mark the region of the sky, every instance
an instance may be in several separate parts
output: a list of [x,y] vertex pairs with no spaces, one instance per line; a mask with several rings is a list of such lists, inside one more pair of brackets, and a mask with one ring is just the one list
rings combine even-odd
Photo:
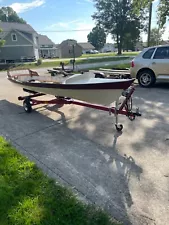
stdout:
[[[38,33],[47,35],[49,38],[57,44],[61,42],[66,39],[74,39],[80,42],[87,42],[87,35],[92,29],[95,25],[95,23],[92,19],[91,15],[95,12],[95,8],[92,0],[0,0],[0,7],[5,6],[11,6],[18,14],[21,17],[29,23]],[[157,23],[156,16],[156,11],[159,0],[155,0],[153,6],[152,23],[152,27],[155,27]],[[164,34],[163,38],[168,40],[169,34],[169,25],[168,25]],[[107,42],[112,43],[113,41],[110,35],[107,38]],[[143,40],[146,41],[147,37],[146,35],[143,35]],[[82,31],[76,31],[80,29]]]

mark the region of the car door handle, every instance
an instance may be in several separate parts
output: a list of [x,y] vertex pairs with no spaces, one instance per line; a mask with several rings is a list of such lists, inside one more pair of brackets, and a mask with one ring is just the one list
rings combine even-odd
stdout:
[[157,64],[155,63],[157,62],[152,62],[153,65]]

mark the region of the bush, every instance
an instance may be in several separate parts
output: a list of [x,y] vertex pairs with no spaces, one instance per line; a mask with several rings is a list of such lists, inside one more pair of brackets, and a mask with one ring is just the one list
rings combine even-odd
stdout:
[[36,65],[38,66],[42,64],[42,59],[40,57],[37,61]]

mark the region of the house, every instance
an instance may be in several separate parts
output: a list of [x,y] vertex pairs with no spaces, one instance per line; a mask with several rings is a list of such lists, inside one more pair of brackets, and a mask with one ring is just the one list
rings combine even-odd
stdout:
[[70,39],[68,39],[64,41],[58,46],[57,47],[58,54],[59,58],[73,58],[80,57],[82,54],[82,48],[77,42],[77,41]]
[[146,42],[138,41],[135,46],[135,51],[142,51],[146,46],[147,48],[147,43]]
[[39,53],[40,57],[45,58],[54,58],[59,57],[58,52],[58,48],[57,50],[58,45],[57,45],[53,42],[45,35],[38,34],[40,35],[38,35],[39,47]]
[[111,52],[115,52],[116,50],[113,43],[105,43],[103,48],[101,50],[102,53]]
[[79,47],[80,45],[82,49],[82,53],[84,54],[89,53],[96,48],[90,43],[88,42],[84,42],[82,43],[78,43]]
[[0,28],[4,31],[0,34],[0,38],[6,41],[4,46],[0,48],[0,60],[4,60],[7,62],[11,62],[22,61],[27,60],[25,61],[37,59],[39,58],[38,43],[38,35],[36,31],[28,24],[24,24],[9,22],[0,22]]

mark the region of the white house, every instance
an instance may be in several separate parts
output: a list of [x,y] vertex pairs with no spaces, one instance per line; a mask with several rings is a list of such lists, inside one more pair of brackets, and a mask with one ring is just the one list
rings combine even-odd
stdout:
[[104,47],[101,49],[102,54],[103,53],[110,52],[115,52],[116,49],[115,48],[113,43],[105,43]]
[[82,49],[82,52],[83,54],[90,53],[90,51],[94,50],[95,48],[91,43],[87,42],[82,42],[84,43],[78,43],[79,47],[80,45]]
[[39,53],[42,58],[53,58],[58,57],[58,54],[57,45],[50,40],[46,35],[42,35],[40,34],[38,35],[39,47]]

